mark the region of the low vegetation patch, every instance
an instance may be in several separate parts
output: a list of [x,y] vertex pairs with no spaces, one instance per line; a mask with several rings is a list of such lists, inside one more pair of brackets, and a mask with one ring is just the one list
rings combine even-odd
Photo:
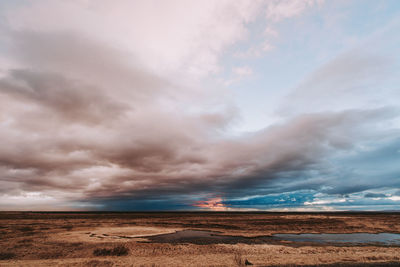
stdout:
[[17,230],[20,230],[22,232],[32,232],[34,229],[33,228],[28,226],[23,226],[25,227],[21,227]]
[[43,252],[37,253],[37,257],[40,259],[57,259],[65,257],[65,254],[60,251],[45,251],[47,252]]
[[64,225],[60,227],[63,228],[69,231],[73,229],[73,225]]
[[33,239],[28,238],[24,238],[24,239],[18,241],[18,243],[29,243],[33,242]]
[[0,260],[7,260],[15,258],[17,256],[13,253],[0,253]]
[[92,253],[96,256],[123,256],[128,255],[129,251],[130,250],[126,247],[122,245],[119,245],[111,249],[104,248],[100,249],[95,249]]
[[114,264],[110,261],[102,261],[96,260],[92,260],[88,262],[86,262],[85,266],[90,267],[112,267]]

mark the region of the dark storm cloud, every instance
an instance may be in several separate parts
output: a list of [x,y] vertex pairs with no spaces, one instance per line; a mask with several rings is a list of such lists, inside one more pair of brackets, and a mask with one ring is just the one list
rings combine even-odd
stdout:
[[[350,149],[359,132],[365,127],[393,116],[393,111],[389,109],[367,110],[351,110],[343,112],[302,115],[280,124],[240,138],[210,140],[207,133],[214,131],[215,124],[204,124],[201,116],[195,121],[191,115],[186,116],[172,112],[166,113],[161,107],[145,106],[145,112],[136,116],[134,109],[129,106],[120,105],[99,94],[83,90],[82,83],[77,84],[55,74],[20,70],[12,72],[1,81],[1,91],[14,105],[6,111],[15,119],[1,134],[6,143],[0,153],[0,161],[4,171],[3,182],[13,182],[16,189],[30,191],[61,190],[64,194],[81,192],[80,200],[98,203],[114,208],[119,203],[136,201],[146,206],[166,200],[178,199],[178,195],[198,194],[210,192],[223,192],[227,195],[236,196],[245,195],[249,189],[256,193],[258,186],[265,186],[272,181],[283,178],[296,180],[299,173],[313,169],[320,171],[320,164],[327,154],[340,150]],[[32,104],[34,113],[28,115],[18,109]],[[25,121],[26,117],[34,120],[34,127]],[[21,134],[26,129],[30,130],[31,135]],[[89,106],[92,101],[96,104],[94,110]],[[51,120],[51,114],[57,114],[57,119]],[[161,204],[153,207],[163,208]]]
[[[155,195],[162,199],[170,199],[177,195],[198,194],[209,192],[222,192],[229,197],[244,196],[250,192],[254,194],[267,192],[271,186],[273,191],[284,190],[285,186],[273,188],[273,181],[287,179],[287,185],[298,182],[302,176],[309,178],[307,174],[312,168],[319,175],[323,174],[325,166],[322,164],[327,154],[334,153],[339,149],[350,149],[352,145],[345,145],[344,134],[349,138],[347,141],[353,140],[352,131],[361,126],[358,122],[362,121],[370,123],[391,113],[383,110],[377,111],[352,111],[347,113],[333,114],[323,114],[301,117],[290,121],[286,124],[265,130],[249,138],[240,139],[213,145],[204,148],[208,156],[208,161],[178,163],[179,172],[174,172],[176,161],[166,158],[159,158],[162,168],[144,169],[146,174],[117,177],[106,182],[100,187],[86,193],[92,198],[100,196],[123,199],[139,198],[143,201],[148,198],[150,202]],[[302,186],[296,185],[286,189],[320,189],[328,181],[305,181]],[[200,170],[190,175],[181,175],[182,169],[189,169],[194,165],[200,165]],[[138,165],[124,165],[134,170]],[[338,130],[340,133],[340,142],[336,138]],[[227,151],[239,151],[234,154]],[[344,193],[344,188],[338,190]]]

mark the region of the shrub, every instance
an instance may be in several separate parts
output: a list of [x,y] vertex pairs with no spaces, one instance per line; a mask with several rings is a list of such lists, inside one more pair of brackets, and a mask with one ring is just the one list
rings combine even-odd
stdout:
[[113,263],[109,261],[102,261],[96,260],[92,260],[90,261],[85,263],[85,266],[90,267],[109,267],[113,266]]
[[129,251],[129,249],[122,245],[119,245],[111,249],[104,248],[100,249],[95,249],[92,253],[96,256],[123,256],[128,255]]
[[41,259],[56,259],[60,258],[65,257],[65,253],[64,255],[61,251],[50,251],[52,250],[48,251],[37,253],[37,257]]
[[15,258],[16,255],[13,253],[0,253],[0,260],[7,260]]
[[60,227],[63,228],[69,231],[73,229],[73,225],[65,225]]
[[30,232],[34,230],[32,227],[26,226],[24,227],[19,228],[20,231],[23,232]]
[[128,255],[129,251],[129,249],[122,245],[118,245],[120,246],[115,247],[112,252],[112,255],[119,256]]

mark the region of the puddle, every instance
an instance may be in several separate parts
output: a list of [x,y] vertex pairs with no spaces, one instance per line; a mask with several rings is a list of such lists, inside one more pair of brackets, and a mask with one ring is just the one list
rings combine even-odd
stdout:
[[396,245],[400,245],[400,234],[384,233],[375,234],[363,233],[337,234],[277,234],[270,236],[265,236],[249,237],[237,236],[223,235],[219,232],[196,230],[184,230],[173,233],[149,236],[145,237],[149,242],[160,243],[181,243],[204,244],[235,244],[239,243],[252,244],[270,244],[284,241],[303,242],[307,242],[323,244],[338,244],[342,245],[347,244],[351,244],[355,245],[360,244]]
[[400,234],[386,233],[370,234],[372,233],[349,233],[345,234],[276,234],[272,236],[279,240],[285,240],[297,242],[302,242],[325,243],[334,243],[357,244],[373,244],[377,243],[383,245],[400,245]]

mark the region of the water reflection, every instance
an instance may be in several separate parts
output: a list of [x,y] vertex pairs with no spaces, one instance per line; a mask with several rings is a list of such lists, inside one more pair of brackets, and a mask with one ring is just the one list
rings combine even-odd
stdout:
[[369,233],[328,234],[277,234],[270,236],[247,237],[239,236],[223,235],[219,232],[196,230],[184,230],[173,233],[145,237],[151,242],[160,243],[182,243],[205,244],[234,244],[238,243],[253,244],[262,244],[273,243],[279,241],[308,242],[314,243],[337,244],[368,244],[391,245],[400,245],[400,234],[386,233],[373,234]]

